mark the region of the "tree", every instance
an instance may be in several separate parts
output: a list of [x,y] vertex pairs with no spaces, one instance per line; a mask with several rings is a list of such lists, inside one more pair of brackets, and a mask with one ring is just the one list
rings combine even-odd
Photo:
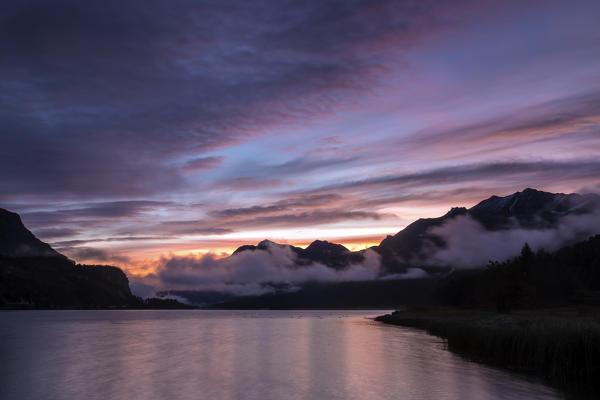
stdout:
[[535,255],[532,250],[528,243],[526,242],[522,248],[520,257],[522,262],[526,265],[527,265],[532,263],[535,257]]

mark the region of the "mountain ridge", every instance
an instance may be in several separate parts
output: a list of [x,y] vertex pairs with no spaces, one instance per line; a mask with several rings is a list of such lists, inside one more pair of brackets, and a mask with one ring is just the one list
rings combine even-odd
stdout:
[[0,308],[110,308],[114,307],[141,308],[185,308],[186,306],[175,301],[156,299],[143,300],[134,296],[131,291],[128,278],[119,267],[104,265],[90,265],[78,264],[55,250],[48,244],[40,240],[25,227],[19,215],[4,209],[0,208]]
[[0,208],[0,255],[17,257],[20,256],[38,256],[65,257],[56,251],[48,244],[41,241],[30,231],[25,227],[19,215],[2,208]]
[[[342,245],[324,240],[315,240],[305,248],[279,243],[266,239],[255,245],[244,245],[237,248],[229,257],[236,257],[246,251],[259,251],[272,252],[278,250],[289,252],[296,268],[320,264],[337,271],[341,271],[364,262],[367,251],[377,252],[381,261],[380,278],[397,280],[401,274],[417,266],[435,277],[437,272],[448,272],[449,266],[433,267],[420,264],[432,246],[442,249],[447,245],[444,239],[435,230],[461,218],[471,218],[487,231],[500,231],[518,227],[522,229],[547,229],[558,226],[571,216],[599,216],[600,196],[593,194],[582,195],[578,194],[550,193],[528,188],[507,196],[491,196],[470,208],[454,207],[440,217],[418,219],[393,235],[389,235],[377,245],[360,251],[351,251]],[[140,299],[132,295],[127,277],[120,268],[109,266],[87,266],[77,264],[38,239],[23,224],[19,215],[0,208],[0,304],[29,304],[37,307],[140,306]],[[328,287],[336,287],[334,283],[312,286],[320,293]],[[356,287],[357,283],[347,283],[345,287]],[[385,290],[393,290],[388,283]]]
[[[426,259],[424,243],[442,248],[446,245],[443,238],[431,233],[432,229],[438,227],[458,217],[471,217],[488,231],[507,230],[516,226],[526,229],[547,229],[554,226],[567,215],[592,213],[600,209],[600,196],[595,194],[570,194],[546,192],[530,188],[520,191],[503,197],[493,195],[470,208],[462,207],[453,207],[445,214],[439,217],[427,218],[420,218],[393,235],[389,235],[377,245],[361,251],[351,252],[342,245],[322,240],[315,240],[305,249],[285,244],[279,244],[266,239],[255,245],[244,245],[237,248],[232,255],[245,251],[254,251],[258,250],[269,251],[269,246],[281,246],[290,248],[298,257],[301,265],[311,262],[318,262],[336,269],[342,269],[351,262],[357,263],[361,261],[366,250],[373,250],[379,254],[386,272],[393,273],[402,272]],[[319,251],[308,251],[313,246],[326,248]],[[424,266],[430,270],[435,268]]]

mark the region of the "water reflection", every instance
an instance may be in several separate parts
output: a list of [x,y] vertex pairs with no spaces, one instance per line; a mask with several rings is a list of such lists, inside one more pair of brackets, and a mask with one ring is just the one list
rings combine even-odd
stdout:
[[366,318],[382,312],[270,311],[245,312],[219,311],[42,311],[38,312],[0,312],[0,399],[11,399],[242,399],[553,399],[559,396],[551,389],[513,374],[469,362],[447,351],[438,339],[414,330],[381,325]]

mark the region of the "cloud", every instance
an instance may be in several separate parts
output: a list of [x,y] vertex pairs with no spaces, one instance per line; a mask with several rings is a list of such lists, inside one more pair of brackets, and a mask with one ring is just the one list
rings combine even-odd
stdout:
[[[285,208],[282,209],[283,213],[277,213],[277,207],[264,207],[258,206],[247,209],[247,215],[240,210],[232,211],[231,217],[212,220],[188,220],[163,222],[154,231],[168,232],[172,234],[201,234],[212,235],[225,234],[245,229],[260,228],[285,227],[293,226],[298,227],[319,225],[344,221],[397,219],[396,214],[356,210],[338,209],[321,209],[305,211],[297,211],[285,212]],[[223,227],[213,227],[216,223],[225,225]]]
[[322,169],[330,169],[334,167],[344,167],[359,160],[359,158],[355,156],[351,156],[336,154],[337,155],[325,158],[307,156],[301,157],[278,164],[268,165],[260,165],[253,169],[253,173],[260,176],[271,176],[275,174],[286,176],[292,176],[306,174]]
[[334,155],[316,157],[312,155],[307,155],[301,156],[282,162],[266,162],[260,158],[252,159],[244,159],[234,164],[228,174],[239,174],[239,171],[244,171],[244,176],[217,180],[212,186],[217,189],[224,189],[236,191],[252,191],[275,188],[283,186],[289,186],[309,175],[321,171],[328,171],[339,168],[350,168],[355,165],[360,161],[360,157],[346,155],[339,151]]
[[372,250],[365,251],[363,263],[352,264],[341,270],[333,269],[319,263],[312,263],[308,265],[299,265],[296,254],[287,246],[269,245],[268,251],[260,250],[238,252],[230,257],[217,259],[214,255],[208,254],[201,257],[171,257],[162,259],[156,273],[137,280],[151,286],[158,290],[191,289],[192,290],[215,291],[240,295],[255,295],[274,291],[282,285],[289,286],[315,281],[323,282],[358,281],[377,279],[380,275],[380,256]]
[[495,186],[505,184],[513,187],[518,181],[521,186],[541,187],[557,181],[598,180],[597,172],[600,168],[600,162],[592,158],[591,160],[555,161],[549,160],[528,162],[524,161],[464,164],[425,171],[391,175],[330,185],[306,192],[313,194],[321,192],[352,192],[381,190],[388,191],[392,190],[421,188],[428,186],[454,186],[494,181]]
[[129,284],[131,292],[135,295],[143,298],[147,298],[156,297],[156,290],[154,285],[148,283],[147,281],[156,282],[156,275],[150,274],[145,277],[135,276],[128,276]]
[[225,157],[200,157],[202,158],[197,158],[186,162],[183,167],[183,170],[188,173],[193,173],[213,169],[220,165],[223,161]]
[[111,254],[105,250],[91,247],[77,247],[75,248],[59,248],[58,250],[65,253],[69,257],[74,259],[78,262],[92,261],[97,262],[103,262],[126,263],[130,262],[130,259],[126,256]]
[[275,188],[283,185],[284,184],[283,180],[277,179],[263,179],[252,177],[240,177],[236,178],[228,178],[217,181],[213,185],[216,189],[236,191],[257,190]]
[[[375,227],[377,221],[393,218],[387,206],[417,205],[411,214],[422,216],[424,203],[464,200],[526,186],[563,190],[598,186],[598,91],[594,89],[597,61],[592,3],[577,7],[536,4],[526,8],[471,1],[443,4],[431,1],[359,0],[230,2],[171,0],[81,2],[74,0],[6,1],[0,14],[0,202],[21,213],[27,226],[52,240],[89,242],[88,237],[172,236],[174,247],[179,235],[219,235],[256,228],[305,226],[338,223]],[[533,81],[527,85],[502,84],[511,71],[518,71],[515,78]],[[338,198],[303,204],[297,198],[333,194]],[[565,28],[565,20],[577,21],[577,27]],[[533,145],[525,150],[516,147],[522,143]]]
[[179,235],[190,234],[219,235],[240,231],[247,229],[270,227],[305,226],[318,225],[343,221],[396,219],[396,215],[389,213],[381,213],[364,209],[353,209],[351,202],[344,208],[340,207],[345,201],[341,195],[329,193],[311,195],[287,197],[273,203],[253,206],[212,210],[207,213],[206,218],[174,221],[164,221],[151,228],[146,228],[156,233]]
[[441,226],[431,229],[429,233],[442,238],[446,244],[446,248],[440,248],[430,243],[425,253],[430,254],[424,264],[434,265],[451,266],[458,268],[476,268],[485,266],[490,261],[502,261],[517,256],[526,242],[536,251],[542,249],[553,251],[567,244],[586,239],[595,234],[600,234],[600,209],[591,214],[569,215],[562,218],[556,227],[545,229],[526,229],[515,223],[511,228],[491,231],[486,229],[478,222],[469,216],[459,216],[452,219]]
[[226,227],[219,227],[211,226],[211,223],[200,220],[183,220],[179,221],[168,221],[162,222],[156,227],[151,230],[162,233],[166,235],[174,236],[179,235],[223,235],[234,232],[234,229]]
[[71,237],[75,235],[79,234],[79,231],[74,229],[63,227],[57,227],[53,228],[39,229],[34,231],[35,235],[42,239],[50,239],[67,237]]
[[85,204],[76,208],[60,208],[56,210],[48,211],[34,211],[22,213],[22,217],[26,224],[36,227],[44,227],[67,223],[79,220],[102,219],[113,218],[134,217],[147,212],[152,212],[162,207],[173,206],[172,202],[143,200],[135,200],[133,201],[122,201],[91,203]]
[[426,148],[430,151],[437,149],[445,155],[469,152],[498,150],[508,145],[515,147],[517,142],[521,147],[531,143],[563,139],[568,143],[576,143],[586,139],[596,139],[600,123],[600,92],[590,92],[556,99],[531,106],[506,115],[500,115],[488,120],[468,125],[451,128],[426,129],[417,133],[412,137],[403,139],[401,146],[407,149],[411,147],[421,149]]
[[210,216],[217,218],[228,218],[243,217],[259,215],[265,215],[287,211],[300,208],[300,209],[314,207],[326,206],[341,200],[341,196],[334,194],[319,194],[317,195],[289,198],[278,201],[272,204],[264,205],[216,210],[210,212]]
[[359,220],[370,220],[397,219],[396,215],[389,213],[382,213],[366,211],[359,211],[336,209],[326,209],[296,213],[290,213],[278,215],[269,215],[252,218],[242,221],[243,226],[248,227],[256,227],[291,226],[304,226],[317,225],[342,221]]
[[54,242],[52,245],[58,247],[66,247],[77,246],[97,242],[130,242],[145,241],[166,240],[171,237],[161,236],[118,236],[116,237],[92,238],[71,240]]
[[[3,79],[0,85],[0,150],[0,180],[11,195],[65,198],[144,196],[182,188],[186,182],[181,174],[217,166],[217,159],[209,161],[198,154],[244,141],[272,127],[303,122],[354,101],[350,94],[367,93],[381,80],[383,65],[398,64],[404,50],[412,49],[434,30],[449,25],[442,22],[446,9],[430,3],[408,2],[400,6],[394,1],[311,1],[307,2],[267,1],[256,4],[175,0],[168,3],[154,0],[126,3],[114,0],[90,5],[71,0],[37,1],[7,3],[0,18],[0,45],[4,54],[0,68]],[[176,161],[197,157],[182,169]]]

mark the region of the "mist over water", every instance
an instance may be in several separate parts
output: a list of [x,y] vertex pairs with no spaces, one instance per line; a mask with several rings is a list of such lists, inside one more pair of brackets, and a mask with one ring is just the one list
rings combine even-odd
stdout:
[[368,319],[383,312],[374,311],[32,311],[0,313],[0,399],[63,399],[322,399],[557,399],[558,395],[553,390],[517,375],[469,362],[445,350],[439,339],[411,329],[383,325]]

